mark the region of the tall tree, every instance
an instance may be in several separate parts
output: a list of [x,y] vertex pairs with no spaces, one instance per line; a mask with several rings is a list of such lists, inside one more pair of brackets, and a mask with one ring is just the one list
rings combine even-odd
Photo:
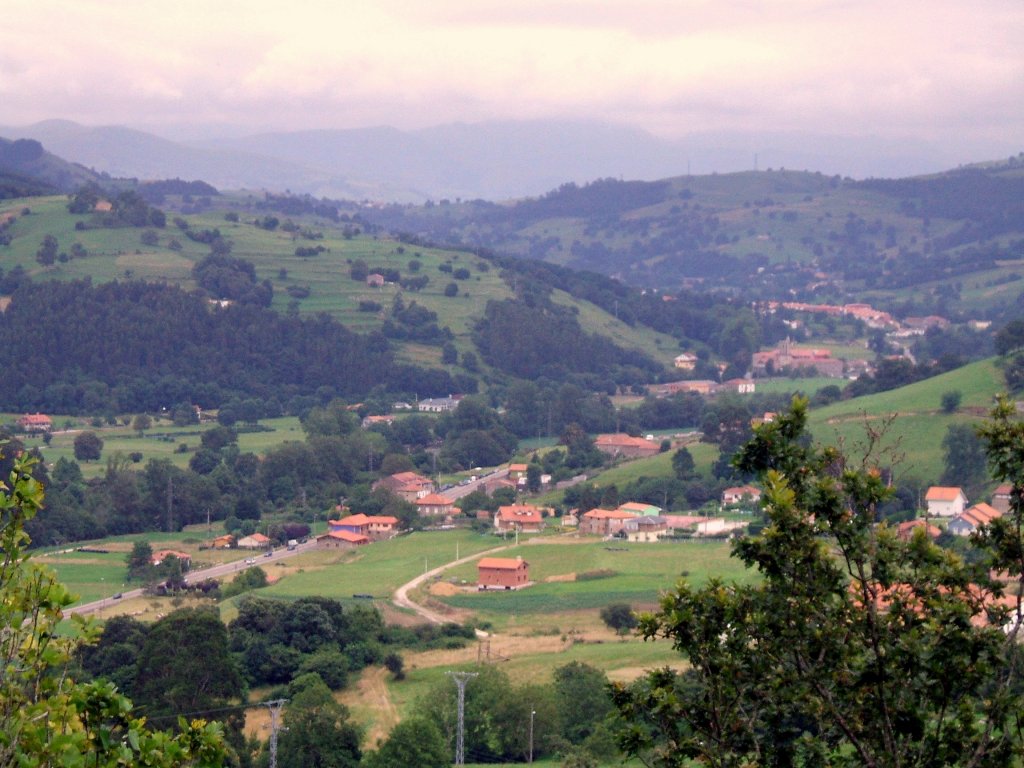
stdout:
[[278,757],[278,765],[282,768],[355,768],[361,763],[360,732],[348,719],[348,710],[334,700],[328,687],[319,679],[293,697],[284,715],[284,723],[287,729],[280,739]]
[[[740,471],[757,473],[763,482],[767,525],[762,535],[739,540],[733,554],[761,575],[758,584],[740,585],[714,580],[700,589],[683,583],[663,598],[659,611],[640,622],[644,637],[667,637],[691,662],[685,674],[666,669],[651,672],[635,685],[615,688],[615,701],[627,724],[621,736],[624,747],[656,766],[682,766],[694,759],[715,766],[768,765],[875,766],[1005,766],[1021,758],[1021,655],[1017,640],[1021,615],[1002,605],[1003,586],[990,580],[988,563],[973,568],[933,545],[923,533],[906,543],[875,522],[877,505],[891,493],[883,478],[884,457],[873,456],[856,465],[835,450],[805,444],[806,401],[796,400],[790,413],[759,429],[733,460]],[[990,453],[999,476],[1024,489],[1023,430],[1005,415],[991,427]],[[1022,577],[1019,494],[1010,523],[997,529],[1004,556],[991,559],[1019,584]]]

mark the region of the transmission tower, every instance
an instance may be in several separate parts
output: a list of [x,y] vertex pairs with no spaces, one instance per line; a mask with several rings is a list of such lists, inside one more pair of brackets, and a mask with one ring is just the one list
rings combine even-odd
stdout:
[[270,701],[265,703],[269,710],[271,719],[271,732],[269,744],[269,768],[277,768],[277,756],[278,734],[279,729],[278,718],[286,699],[279,699]]
[[461,766],[465,764],[464,741],[464,711],[465,691],[466,685],[470,679],[476,677],[480,673],[462,672],[452,672],[450,671],[446,673],[453,678],[456,684],[458,690],[457,705],[457,719],[458,717],[456,748],[455,764]]

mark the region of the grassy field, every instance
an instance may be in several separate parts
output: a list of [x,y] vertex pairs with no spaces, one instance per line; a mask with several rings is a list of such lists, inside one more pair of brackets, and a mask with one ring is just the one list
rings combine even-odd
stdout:
[[[24,435],[20,437],[28,448],[38,448],[50,467],[60,458],[74,459],[73,445],[75,437],[83,431],[94,431],[103,441],[103,449],[100,461],[79,463],[86,479],[105,473],[107,460],[119,454],[127,458],[134,453],[141,454],[139,467],[152,459],[168,460],[180,468],[186,467],[192,454],[201,445],[201,432],[218,426],[214,422],[177,427],[167,419],[154,419],[152,428],[140,434],[124,424],[131,417],[125,414],[116,425],[92,426],[89,420],[78,417],[52,416],[54,427],[49,446],[40,435]],[[241,451],[262,455],[270,448],[287,441],[303,441],[305,436],[298,419],[293,416],[260,421],[261,431],[240,433],[238,443]],[[0,417],[1,421],[14,422],[21,414],[7,414]]]
[[[898,448],[904,459],[897,471],[897,476],[913,477],[925,482],[937,482],[943,468],[942,441],[950,425],[960,423],[977,424],[986,416],[996,394],[1006,389],[1002,377],[992,360],[981,361],[933,378],[891,391],[840,402],[812,411],[810,417],[811,430],[817,440],[828,443],[844,442],[848,447],[863,442],[865,423],[878,427],[891,414],[895,419],[882,446]],[[954,415],[941,412],[940,405],[942,394],[955,390],[963,394],[960,408]]]
[[[506,631],[525,625],[531,630],[552,624],[552,616],[568,611],[595,610],[614,601],[654,606],[661,590],[669,588],[686,572],[692,581],[700,584],[712,574],[741,581],[749,576],[741,565],[729,557],[729,545],[721,542],[703,543],[609,544],[599,540],[555,539],[544,538],[504,551],[502,557],[523,557],[530,565],[530,576],[535,585],[523,590],[507,592],[479,592],[475,590],[476,564],[459,566],[444,574],[445,587],[434,585],[430,591],[434,597],[448,605],[471,612]],[[605,574],[599,578],[580,578],[581,574]]]

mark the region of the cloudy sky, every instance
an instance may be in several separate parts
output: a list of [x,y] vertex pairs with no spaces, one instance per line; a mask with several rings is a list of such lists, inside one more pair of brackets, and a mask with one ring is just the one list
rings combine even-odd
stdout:
[[216,0],[5,0],[0,28],[0,124],[21,125],[48,118],[65,118],[91,125],[124,124],[170,134],[183,123],[242,127],[246,130],[359,127],[377,125],[413,128],[455,121],[546,118],[596,119],[631,124],[668,138],[696,132],[799,131],[992,145],[993,153],[1024,150],[1024,3],[1019,0],[532,0]]

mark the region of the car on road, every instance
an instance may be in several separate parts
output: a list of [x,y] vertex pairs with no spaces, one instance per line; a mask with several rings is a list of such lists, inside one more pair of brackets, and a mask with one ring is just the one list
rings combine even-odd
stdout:
[[123,594],[119,592],[115,593],[112,597],[112,599],[117,600],[122,598]]
[[251,557],[245,559],[245,563],[249,565],[254,564],[255,564],[256,560],[255,558]]
[[265,552],[263,556],[266,558],[267,557],[272,557],[274,553],[273,550],[267,550],[269,551]]

